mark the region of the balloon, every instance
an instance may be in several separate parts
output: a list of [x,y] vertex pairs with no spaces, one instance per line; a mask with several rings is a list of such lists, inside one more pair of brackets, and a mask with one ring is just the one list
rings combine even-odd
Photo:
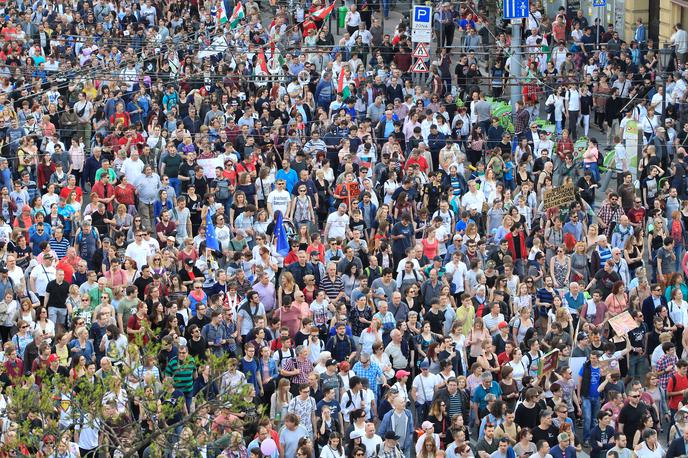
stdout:
[[272,456],[275,451],[276,453],[277,447],[277,446],[274,440],[270,438],[268,438],[261,443],[260,448],[261,452],[265,455],[267,455]]

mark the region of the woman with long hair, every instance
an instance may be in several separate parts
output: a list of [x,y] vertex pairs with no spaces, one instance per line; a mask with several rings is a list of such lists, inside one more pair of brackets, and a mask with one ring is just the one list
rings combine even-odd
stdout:
[[283,378],[278,382],[276,391],[272,395],[270,399],[270,418],[275,419],[277,425],[280,427],[284,424],[284,417],[286,416],[289,403],[293,397],[290,391],[291,385],[290,380]]
[[345,454],[341,436],[338,431],[333,431],[329,433],[327,445],[323,446],[320,454],[320,458],[344,458]]
[[511,377],[516,383],[519,393],[523,386],[523,379],[528,373],[528,368],[527,364],[523,359],[523,353],[520,347],[514,347],[511,352],[510,360],[504,368],[509,367],[512,369]]
[[[430,323],[426,321],[422,326],[422,331],[416,336],[415,341],[416,360],[420,362],[428,358],[429,351],[430,347],[435,343],[435,348],[439,340],[438,336],[432,333]],[[435,356],[434,354],[431,356]]]
[[55,323],[48,318],[48,310],[44,307],[40,306],[35,309],[36,319],[32,329],[33,332],[39,331],[42,333],[44,342],[49,345],[51,345],[53,337],[55,337]]
[[499,384],[502,391],[502,399],[506,403],[508,412],[513,412],[515,408],[520,392],[521,387],[519,385],[513,377],[514,369],[511,365],[511,360],[508,364],[501,367]]
[[473,362],[477,361],[478,357],[484,355],[483,341],[490,340],[491,342],[491,336],[489,332],[485,327],[482,318],[476,317],[472,327],[466,339],[466,345],[469,349],[468,360],[468,366],[472,365]]
[[424,440],[421,446],[420,452],[415,455],[419,458],[434,458],[437,456],[438,448],[435,442],[433,435],[426,435]]
[[278,307],[282,307],[283,302],[285,298],[289,298],[293,303],[296,291],[300,289],[299,288],[295,281],[293,274],[291,272],[285,271],[280,276],[280,282],[277,294]]
[[532,308],[528,307],[521,307],[518,312],[518,315],[515,319],[512,328],[513,339],[517,345],[521,345],[525,340],[525,338],[529,330],[534,328],[534,324],[531,313]]
[[485,137],[480,126],[476,126],[471,133],[467,142],[467,149],[466,154],[467,158],[471,165],[471,166],[475,167],[482,158],[485,147]]
[[370,321],[370,325],[362,331],[360,337],[359,344],[361,351],[369,354],[373,354],[373,348],[374,344],[378,342],[382,342],[382,334],[381,330],[382,324],[380,318],[374,316]]
[[433,424],[434,428],[434,433],[439,435],[440,441],[440,448],[444,449],[444,448],[447,443],[447,435],[449,428],[449,419],[447,415],[447,405],[445,401],[441,399],[436,399],[431,405],[428,413],[427,420]]
[[499,379],[500,367],[497,356],[494,352],[495,347],[492,340],[486,340],[481,343],[482,349],[482,355],[478,356],[477,361],[485,371],[488,371],[492,373],[495,380]]
[[625,291],[625,285],[623,281],[616,281],[612,287],[611,292],[604,301],[607,307],[607,316],[608,318],[616,316],[624,311],[628,308],[628,297]]

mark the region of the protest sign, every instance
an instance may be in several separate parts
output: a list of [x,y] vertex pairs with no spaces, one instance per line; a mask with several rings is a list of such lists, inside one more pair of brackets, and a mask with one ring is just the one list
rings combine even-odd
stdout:
[[566,185],[551,189],[545,192],[544,197],[544,208],[548,209],[556,207],[562,207],[567,205],[576,200],[573,184],[568,184]]
[[543,356],[540,360],[538,371],[538,378],[548,374],[556,369],[558,363],[559,349],[555,349]]
[[609,319],[609,324],[614,330],[618,336],[624,336],[630,331],[638,327],[638,325],[628,311],[625,311]]
[[220,157],[218,158],[198,159],[197,162],[199,166],[203,168],[203,171],[206,178],[211,179],[215,179],[215,171],[216,167],[224,168],[223,159]]

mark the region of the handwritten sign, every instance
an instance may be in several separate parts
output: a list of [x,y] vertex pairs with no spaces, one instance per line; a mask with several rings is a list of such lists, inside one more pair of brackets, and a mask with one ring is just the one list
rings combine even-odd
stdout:
[[538,370],[538,378],[548,374],[556,369],[558,363],[559,349],[556,349],[543,356],[540,360],[540,364]]
[[215,171],[216,167],[224,168],[223,158],[210,158],[208,159],[198,159],[197,162],[199,166],[203,168],[203,170],[205,177],[211,179],[215,178]]
[[623,336],[632,330],[639,326],[627,310],[609,319],[609,324],[614,330],[618,336]]
[[546,191],[544,195],[544,208],[548,209],[556,207],[562,207],[576,200],[573,184],[569,184]]

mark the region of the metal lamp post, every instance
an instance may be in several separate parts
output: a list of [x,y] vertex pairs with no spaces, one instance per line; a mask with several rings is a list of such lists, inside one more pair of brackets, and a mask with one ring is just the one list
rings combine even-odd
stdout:
[[668,94],[666,92],[668,71],[667,70],[670,64],[672,55],[672,51],[668,43],[665,42],[663,48],[659,50],[658,56],[659,62],[661,68],[662,82],[663,93],[662,102],[662,114],[661,118],[663,127],[664,121],[666,117],[666,102]]

